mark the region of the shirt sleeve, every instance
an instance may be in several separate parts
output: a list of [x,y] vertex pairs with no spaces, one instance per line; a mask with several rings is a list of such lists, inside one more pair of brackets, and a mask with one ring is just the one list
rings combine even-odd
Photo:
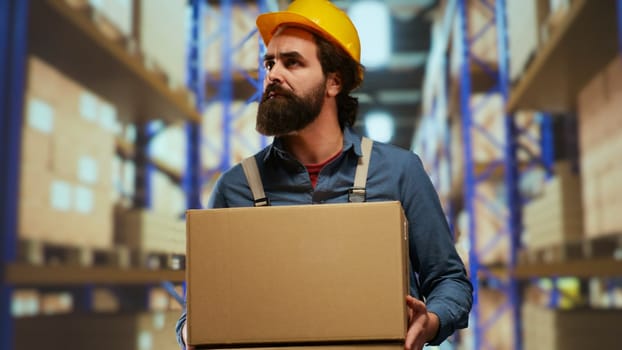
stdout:
[[429,343],[436,346],[442,342],[457,329],[468,327],[468,317],[471,309],[473,297],[473,287],[466,274],[466,269],[455,248],[448,224],[437,194],[418,156],[411,153],[411,160],[407,162],[406,171],[403,176],[402,197],[403,206],[409,221],[409,251],[412,268],[417,277],[416,281],[419,285],[419,289],[429,311],[438,315],[440,322],[439,330],[436,338]]
[[184,325],[186,321],[186,310],[185,305],[182,313],[176,324],[175,328],[177,341],[181,348],[181,349],[185,349],[186,345],[183,340],[182,335],[182,330]]

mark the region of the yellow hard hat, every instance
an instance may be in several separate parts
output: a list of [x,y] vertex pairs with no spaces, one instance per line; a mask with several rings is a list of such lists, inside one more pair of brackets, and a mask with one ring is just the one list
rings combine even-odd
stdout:
[[360,63],[360,42],[357,30],[352,22],[346,13],[327,0],[294,0],[285,11],[268,13],[259,15],[256,22],[259,31],[266,45],[268,45],[277,28],[283,25],[289,24],[309,28],[328,40],[339,45],[358,63]]

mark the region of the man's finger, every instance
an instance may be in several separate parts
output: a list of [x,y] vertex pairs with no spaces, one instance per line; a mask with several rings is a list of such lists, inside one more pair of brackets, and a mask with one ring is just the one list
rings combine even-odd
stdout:
[[406,302],[410,309],[416,314],[424,313],[428,311],[427,310],[425,304],[421,301],[407,294],[406,298]]

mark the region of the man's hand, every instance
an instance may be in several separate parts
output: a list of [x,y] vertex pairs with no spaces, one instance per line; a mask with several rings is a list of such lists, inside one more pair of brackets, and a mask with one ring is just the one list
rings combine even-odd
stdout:
[[427,311],[425,304],[421,301],[416,299],[409,295],[406,298],[406,302],[409,308],[408,312],[409,320],[409,325],[405,341],[405,350],[421,350],[425,344],[435,338],[438,332],[440,326],[438,316],[435,314]]
[[185,345],[186,343],[186,350],[195,350],[195,347],[188,345],[187,340],[187,322],[185,322],[182,328],[182,338]]

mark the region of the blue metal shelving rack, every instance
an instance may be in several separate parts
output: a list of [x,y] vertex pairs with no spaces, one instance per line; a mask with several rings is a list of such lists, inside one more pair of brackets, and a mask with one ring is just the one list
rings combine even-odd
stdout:
[[[473,117],[476,107],[471,104],[472,86],[472,66],[477,65],[494,80],[494,85],[486,94],[486,99],[493,93],[500,94],[505,105],[509,93],[507,43],[505,28],[505,5],[503,0],[497,0],[492,4],[485,0],[478,0],[489,12],[490,20],[482,30],[473,37],[468,36],[468,0],[460,0],[458,5],[459,39],[462,44],[460,78],[460,104],[464,145],[465,173],[465,206],[469,215],[468,228],[471,248],[469,253],[470,277],[474,286],[475,294],[471,325],[474,329],[473,349],[487,349],[491,347],[485,343],[484,335],[504,313],[510,312],[514,321],[513,328],[514,349],[521,349],[520,332],[520,316],[517,281],[508,273],[503,280],[497,278],[484,266],[480,262],[480,254],[477,243],[475,209],[478,201],[485,206],[490,206],[483,197],[477,194],[477,184],[489,179],[492,172],[499,168],[503,169],[507,200],[507,216],[499,219],[507,224],[504,230],[496,234],[510,236],[510,251],[509,266],[505,267],[510,270],[516,263],[516,252],[519,245],[521,214],[517,180],[516,139],[516,127],[513,119],[505,115],[500,115],[504,120],[506,132],[506,142],[495,140],[494,136],[486,133],[485,127],[477,125]],[[505,145],[503,161],[492,162],[482,174],[477,174],[473,154],[472,132],[481,132],[496,145]],[[506,304],[495,312],[489,319],[483,319],[480,309],[478,290],[482,279],[487,280],[489,285],[494,286],[506,295]],[[477,57],[471,50],[471,46],[489,30],[496,29],[498,40],[497,56],[499,61],[496,69]]]
[[[505,0],[488,1],[479,0],[489,12],[490,18],[486,26],[472,37],[468,36],[467,10],[468,0],[460,0],[458,13],[459,29],[459,39],[462,45],[460,76],[460,103],[464,144],[465,172],[465,206],[469,214],[469,234],[471,249],[469,255],[471,280],[475,288],[475,296],[471,325],[474,329],[473,349],[491,349],[484,336],[506,312],[511,314],[513,334],[513,349],[522,349],[519,285],[511,272],[517,264],[517,253],[521,244],[522,220],[522,207],[527,199],[522,196],[519,189],[520,174],[541,166],[550,174],[553,162],[552,124],[550,115],[541,113],[528,125],[519,126],[514,116],[503,113],[497,117],[503,118],[505,133],[504,140],[496,140],[494,135],[489,134],[485,127],[476,123],[473,116],[479,106],[473,106],[471,101],[472,89],[472,67],[476,66],[493,80],[493,85],[486,93],[487,98],[492,94],[500,95],[505,106],[509,98],[509,65]],[[504,238],[509,239],[509,259],[502,278],[494,274],[489,267],[481,264],[480,257],[486,251],[478,251],[476,232],[475,206],[478,202],[489,209],[492,204],[477,193],[477,185],[490,179],[493,173],[499,169],[503,171],[503,184],[505,191],[505,214],[496,212],[505,226],[491,242],[486,242],[486,250],[492,248]],[[485,165],[485,170],[479,172],[474,161],[472,136],[474,132],[482,133],[493,144],[503,148],[503,160],[494,161]],[[482,318],[477,294],[480,284],[485,281],[487,285],[500,291],[506,296],[506,303],[487,319]],[[488,31],[496,28],[498,67],[493,67],[476,56],[471,50],[471,46]],[[526,144],[537,144],[541,154],[531,155],[526,159],[518,160],[519,149]],[[540,138],[530,134],[528,130],[535,122],[540,132]]]
[[433,26],[432,46],[428,60],[430,63],[426,69],[426,75],[424,85],[423,113],[411,146],[412,151],[420,156],[441,199],[452,233],[454,232],[452,219],[454,215],[453,211],[451,193],[451,180],[452,168],[450,115],[449,100],[449,87],[451,82],[447,75],[448,70],[447,49],[449,45],[452,25],[455,19],[456,9],[456,0],[448,1],[441,20]]
[[[202,49],[202,45],[204,36],[203,24],[205,8],[205,2],[201,0],[192,0],[191,5],[190,38],[187,59],[187,85],[190,91],[194,93],[196,99],[195,106],[196,110],[202,115],[205,108],[205,86],[206,82],[203,72],[204,53]],[[186,164],[187,168],[183,178],[183,186],[186,197],[186,207],[189,209],[196,209],[201,207],[200,195],[201,191],[201,156],[200,152],[201,132],[200,124],[188,122],[186,126],[187,158]]]
[[[234,22],[226,19],[232,18],[234,6],[238,6],[245,12],[255,16],[268,10],[267,0],[258,0],[254,3],[258,8],[251,8],[249,1],[221,0],[218,14],[220,18],[218,32],[210,35],[203,40],[202,51],[206,54],[219,55],[221,64],[220,73],[217,77],[204,71],[204,78],[207,84],[216,90],[216,94],[211,98],[205,99],[204,106],[206,107],[213,103],[219,103],[223,105],[222,128],[223,141],[222,149],[216,150],[205,149],[216,153],[219,163],[216,168],[202,170],[201,181],[207,183],[232,166],[232,144],[235,138],[243,138],[244,136],[237,133],[233,126],[236,120],[249,105],[260,100],[263,89],[263,82],[264,74],[263,69],[258,69],[257,78],[244,69],[235,65],[232,58],[249,40],[257,40],[259,45],[258,60],[258,67],[261,66],[263,53],[265,49],[256,29],[245,34],[239,42],[233,42],[233,26]],[[236,78],[241,76],[253,88],[254,94],[244,101],[244,105],[239,110],[234,110],[233,104],[236,98],[234,89]],[[220,53],[210,51],[211,47],[218,40],[221,45]],[[267,144],[267,138],[261,137],[261,148]],[[206,10],[209,15],[205,17],[209,21],[210,6]],[[203,139],[201,143],[209,141]]]
[[26,72],[25,64],[26,60],[27,32],[28,1],[12,0],[0,0],[0,163],[2,167],[0,174],[0,239],[1,243],[0,258],[2,262],[0,273],[0,350],[13,350],[13,324],[10,313],[12,288],[6,280],[4,265],[16,260],[17,230],[17,210],[19,167],[23,100]]

